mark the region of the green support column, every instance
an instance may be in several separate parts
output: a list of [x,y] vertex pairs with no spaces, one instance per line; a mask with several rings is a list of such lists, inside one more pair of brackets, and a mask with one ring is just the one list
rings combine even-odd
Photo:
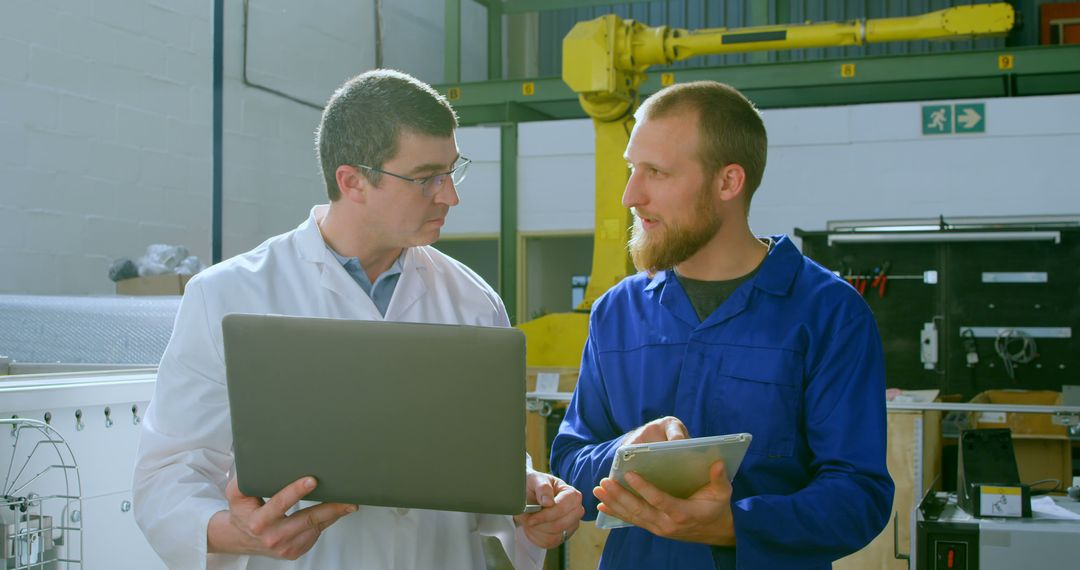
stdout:
[[445,83],[455,84],[460,82],[461,23],[461,0],[445,0],[445,15],[444,19],[445,41],[445,61],[444,65],[445,75]]
[[512,324],[518,324],[517,313],[517,230],[518,226],[517,191],[518,127],[515,122],[501,126],[500,177],[500,228],[499,251],[499,290]]
[[[780,25],[786,25],[791,23],[791,7],[790,2],[778,2],[776,5],[775,24]],[[791,52],[787,50],[776,51],[776,62],[786,62],[791,60]]]
[[[769,24],[768,11],[770,2],[767,0],[751,0],[749,8],[749,19],[748,26],[754,27],[759,26],[764,26]],[[768,62],[768,52],[751,52],[748,57],[748,62],[754,64]]]
[[487,5],[487,46],[488,51],[487,55],[488,69],[487,75],[489,80],[497,80],[502,79],[502,56],[503,38],[502,13],[499,2],[492,2]]

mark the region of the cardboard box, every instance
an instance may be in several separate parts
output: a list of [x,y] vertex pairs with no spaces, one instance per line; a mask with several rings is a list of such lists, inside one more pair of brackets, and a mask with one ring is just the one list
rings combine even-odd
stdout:
[[[893,535],[899,536],[899,548],[906,553],[910,538],[910,512],[941,471],[941,412],[933,410],[921,411],[889,410],[887,414],[887,468],[894,482],[893,512],[887,525],[873,541],[855,553],[834,562],[832,570],[908,570],[908,561],[895,558],[896,541]],[[891,389],[885,396],[889,401],[929,403],[939,401],[939,390],[900,391]]]
[[527,377],[526,392],[546,391],[548,390],[537,390],[537,382],[539,377],[546,381],[541,384],[549,384],[554,382],[557,375],[558,392],[573,392],[575,388],[579,372],[578,368],[544,367],[527,367]]
[[[1025,436],[1045,437],[1050,436],[1068,438],[1067,427],[1053,424],[1050,414],[991,412],[973,413],[972,426],[979,429],[990,428],[1008,428],[1012,430],[1014,437]],[[989,390],[980,393],[971,399],[971,403],[980,403],[1018,405],[1062,406],[1061,392],[1049,391],[1006,390]]]
[[150,296],[173,295],[182,295],[186,284],[190,279],[191,275],[170,274],[142,277],[123,280],[116,283],[116,295],[135,295]]
[[[1054,479],[1060,481],[1062,490],[1070,486],[1072,478],[1072,447],[1070,439],[1046,438],[1037,438],[1019,439],[1014,436],[1013,441],[1021,482],[1028,484],[1049,479]],[[1032,490],[1045,490],[1051,488],[1052,484],[1044,484],[1036,487]]]

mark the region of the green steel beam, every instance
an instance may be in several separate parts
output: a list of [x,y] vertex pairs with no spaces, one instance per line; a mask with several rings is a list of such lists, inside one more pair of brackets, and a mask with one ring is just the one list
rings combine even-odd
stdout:
[[[455,108],[462,105],[499,105],[512,102],[526,105],[551,101],[577,100],[577,95],[558,77],[549,78],[516,80],[502,80],[435,86],[438,91],[446,95]],[[529,83],[533,83],[532,95],[526,95]]]
[[[674,70],[676,83],[707,79],[725,82],[743,91],[762,108],[816,106],[898,101],[1070,93],[1080,92],[1080,46],[1040,46],[1021,48],[899,56],[870,57],[718,67],[693,68]],[[438,90],[447,95],[462,117],[462,125],[496,122],[576,118],[585,116],[577,102],[577,97],[558,77],[521,80],[504,80],[437,86]],[[653,93],[660,88],[660,71],[650,73],[642,88],[643,96]],[[999,55],[1012,55],[1013,67],[1005,70],[999,68]],[[851,77],[841,76],[842,64],[855,64],[855,74]]]
[[516,324],[517,308],[517,233],[518,223],[517,200],[518,127],[515,122],[501,126],[500,169],[500,222],[499,255],[499,292],[512,324]]
[[600,6],[626,5],[628,0],[505,0],[502,4],[502,11],[506,14],[525,13]]
[[456,83],[460,81],[461,41],[461,0],[445,0],[444,28],[445,32],[444,66],[445,74],[445,82],[450,83]]
[[502,79],[502,57],[503,35],[502,16],[501,5],[496,1],[492,1],[487,5],[487,74],[488,80]]
[[[540,109],[511,102],[500,105],[488,105],[455,107],[459,117],[459,124],[464,125],[514,123],[558,119],[563,117],[567,112],[572,113],[576,110],[572,107],[568,108],[564,105],[547,103],[540,105]],[[544,112],[543,107],[564,107],[561,112]]]

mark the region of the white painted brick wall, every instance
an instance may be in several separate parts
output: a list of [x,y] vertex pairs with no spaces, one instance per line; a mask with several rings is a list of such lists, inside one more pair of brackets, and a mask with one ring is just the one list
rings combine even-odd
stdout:
[[460,129],[456,136],[460,153],[472,160],[466,180],[458,189],[460,200],[459,204],[451,209],[442,232],[443,237],[484,235],[497,236],[500,230],[500,194],[501,176],[500,163],[501,141],[501,130],[497,127],[469,127]]
[[[150,243],[180,242],[208,263],[211,231],[212,3],[159,0],[7,0],[0,8],[0,293],[107,294],[114,289],[105,272],[114,257],[139,257]],[[242,84],[243,2],[225,2],[224,172],[223,253],[228,258],[302,222],[312,204],[325,201],[325,191],[312,145],[320,111]],[[301,10],[287,0],[252,0],[248,77],[320,105],[340,83],[374,64],[373,1],[318,0]],[[442,41],[442,2],[407,0],[384,3],[385,63],[433,82],[443,81]],[[479,208],[474,199],[498,197],[497,157],[476,166],[471,204],[463,209],[458,232],[495,231],[498,206]],[[485,13],[481,6],[463,3],[463,80],[484,79],[486,66]]]
[[[764,116],[770,142],[767,171],[751,208],[751,225],[758,234],[792,233],[793,229],[823,230],[829,220],[953,216],[1080,214],[1080,181],[1074,173],[1075,149],[1080,148],[1080,95],[986,99],[987,132],[974,135],[922,136],[920,126],[922,102],[766,110]],[[594,136],[589,121],[577,120],[522,124],[519,137],[519,226],[522,231],[591,230],[594,223]]]
[[[195,47],[195,38],[210,38],[210,2],[150,2],[146,0],[13,0],[0,4],[0,167],[0,293],[73,294],[108,294],[114,289],[105,272],[115,257],[138,257],[151,242],[181,242],[205,259],[209,257],[210,163],[209,97],[211,77],[210,45]],[[196,103],[194,92],[207,100]]]

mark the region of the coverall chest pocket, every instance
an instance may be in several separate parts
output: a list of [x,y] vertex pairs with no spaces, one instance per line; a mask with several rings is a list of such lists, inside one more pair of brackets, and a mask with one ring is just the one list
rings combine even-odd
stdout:
[[745,347],[729,347],[724,353],[718,367],[717,384],[711,392],[714,396],[710,411],[714,433],[749,432],[753,438],[748,453],[777,457],[791,456],[794,449],[797,427],[801,423],[802,359],[797,353],[781,349]]

